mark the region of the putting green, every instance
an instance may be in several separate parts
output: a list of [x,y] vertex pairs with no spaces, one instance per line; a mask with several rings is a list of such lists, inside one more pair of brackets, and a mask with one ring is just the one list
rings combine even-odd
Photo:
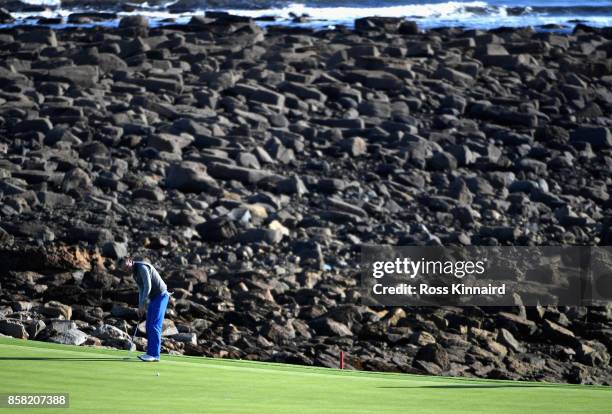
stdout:
[[[523,382],[472,380],[399,374],[371,373],[253,362],[177,356],[163,356],[162,362],[145,364],[133,358],[127,359],[127,351],[105,350],[0,338],[0,393],[70,393],[70,409],[45,408],[44,413],[61,412],[86,413],[254,413],[409,413],[413,414],[464,413],[468,414],[563,413],[610,413],[612,405],[612,387],[573,386]],[[12,413],[31,410],[11,408],[0,410]]]

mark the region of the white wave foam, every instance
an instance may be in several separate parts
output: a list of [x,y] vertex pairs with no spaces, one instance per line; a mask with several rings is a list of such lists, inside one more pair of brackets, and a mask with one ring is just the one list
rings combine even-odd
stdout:
[[294,3],[279,9],[252,10],[226,9],[233,14],[254,17],[272,15],[287,19],[291,18],[291,14],[300,16],[305,14],[314,19],[332,21],[348,21],[363,17],[373,16],[394,17],[433,18],[443,17],[452,18],[470,17],[474,14],[468,10],[472,8],[488,8],[488,3],[481,1],[463,2],[452,1],[445,3],[438,3],[381,7],[310,7],[302,4]]
[[52,6],[59,6],[61,0],[20,0],[24,3],[33,5]]

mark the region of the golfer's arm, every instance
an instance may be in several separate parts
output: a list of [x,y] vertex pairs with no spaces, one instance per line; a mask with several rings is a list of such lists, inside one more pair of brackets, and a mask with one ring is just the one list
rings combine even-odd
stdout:
[[144,306],[151,290],[151,277],[148,269],[142,266],[138,270],[139,277],[142,283],[139,293],[139,306]]

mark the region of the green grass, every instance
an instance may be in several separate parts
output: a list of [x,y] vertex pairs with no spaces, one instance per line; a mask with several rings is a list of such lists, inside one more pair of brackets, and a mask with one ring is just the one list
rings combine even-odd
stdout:
[[[178,356],[163,356],[162,362],[155,364],[139,363],[135,358],[127,359],[127,351],[105,350],[8,339],[0,339],[0,393],[23,393],[66,392],[70,394],[70,409],[44,409],[45,413],[61,412],[86,413],[233,413],[411,413],[496,414],[537,413],[554,414],[569,413],[592,414],[612,412],[612,387],[558,385],[524,382],[472,380],[439,377],[347,371],[276,364]],[[0,409],[8,413],[29,412],[33,409]]]

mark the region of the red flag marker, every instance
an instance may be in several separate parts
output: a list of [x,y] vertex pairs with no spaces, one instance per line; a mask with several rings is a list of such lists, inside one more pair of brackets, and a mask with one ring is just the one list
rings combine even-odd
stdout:
[[344,351],[340,351],[340,369],[344,369]]

